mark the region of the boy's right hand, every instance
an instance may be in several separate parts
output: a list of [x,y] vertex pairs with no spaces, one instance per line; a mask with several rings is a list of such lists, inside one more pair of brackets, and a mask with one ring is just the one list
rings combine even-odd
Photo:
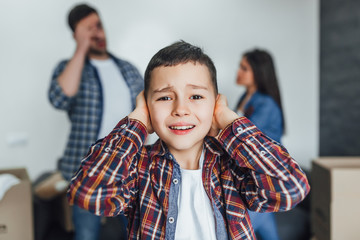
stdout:
[[144,93],[144,91],[141,91],[138,95],[136,99],[136,107],[133,112],[131,112],[128,116],[129,118],[141,121],[146,127],[147,128],[147,132],[151,134],[152,133],[154,132],[152,127],[148,109],[145,98]]

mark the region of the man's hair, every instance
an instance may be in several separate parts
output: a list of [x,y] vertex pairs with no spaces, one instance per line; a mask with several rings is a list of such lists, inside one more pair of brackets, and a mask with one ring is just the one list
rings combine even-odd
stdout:
[[75,32],[76,24],[84,18],[93,13],[94,13],[98,14],[96,9],[93,8],[86,4],[79,4],[81,5],[77,5],[69,12],[68,17],[68,23],[72,31]]
[[151,80],[151,74],[154,69],[158,67],[162,67],[175,66],[180,64],[184,64],[189,62],[198,63],[205,65],[208,69],[210,74],[212,84],[214,88],[216,96],[218,93],[217,80],[216,73],[216,69],[213,62],[208,55],[203,52],[201,48],[192,45],[186,42],[181,40],[170,45],[162,49],[155,54],[150,61],[146,69],[144,78],[145,84],[145,96],[147,96]]

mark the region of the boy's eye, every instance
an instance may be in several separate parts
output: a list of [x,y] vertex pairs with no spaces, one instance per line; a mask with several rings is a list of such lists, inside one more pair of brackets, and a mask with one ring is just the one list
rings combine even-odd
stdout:
[[190,99],[197,100],[204,98],[203,97],[199,95],[194,95],[190,97],[192,98]]
[[162,97],[161,97],[156,100],[158,101],[167,101],[171,99],[170,97],[166,96]]

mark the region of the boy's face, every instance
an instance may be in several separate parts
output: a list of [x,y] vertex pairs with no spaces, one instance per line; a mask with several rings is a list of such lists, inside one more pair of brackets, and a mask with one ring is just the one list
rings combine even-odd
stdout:
[[211,82],[210,75],[207,67],[198,63],[187,63],[169,67],[158,67],[153,70],[151,74],[151,80],[147,97],[147,103],[153,129],[161,139],[165,142],[172,153],[179,151],[197,150],[202,147],[204,138],[208,133],[212,124],[213,114],[216,98],[214,88]]

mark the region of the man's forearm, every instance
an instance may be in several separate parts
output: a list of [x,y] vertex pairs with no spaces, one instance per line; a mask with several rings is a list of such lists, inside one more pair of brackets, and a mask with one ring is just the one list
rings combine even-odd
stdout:
[[75,96],[78,91],[81,79],[81,76],[84,65],[86,53],[85,51],[80,49],[76,49],[75,53],[71,59],[68,63],[63,72],[59,75],[58,80],[59,84],[67,96],[70,97]]

